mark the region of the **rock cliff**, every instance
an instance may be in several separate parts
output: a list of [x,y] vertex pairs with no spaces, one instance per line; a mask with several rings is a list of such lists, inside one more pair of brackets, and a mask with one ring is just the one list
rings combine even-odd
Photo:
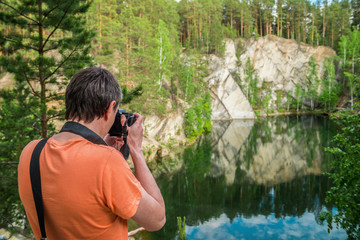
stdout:
[[[286,93],[295,91],[295,87],[299,83],[302,89],[307,90],[307,77],[309,69],[309,61],[312,56],[317,64],[318,77],[322,76],[324,72],[324,65],[323,63],[325,59],[336,55],[335,51],[328,47],[319,46],[315,47],[289,39],[282,38],[271,35],[267,35],[266,37],[245,39],[238,39],[234,41],[228,38],[225,42],[225,53],[223,59],[213,55],[209,57],[209,62],[210,75],[205,78],[212,95],[212,101],[213,119],[238,119],[255,118],[255,115],[249,103],[240,86],[246,77],[246,64],[249,59],[254,69],[253,75],[258,79],[257,86],[260,91],[259,97],[269,94],[271,97],[269,103],[269,109],[276,109],[276,101],[281,102],[285,101]],[[283,99],[277,99],[280,95]]]

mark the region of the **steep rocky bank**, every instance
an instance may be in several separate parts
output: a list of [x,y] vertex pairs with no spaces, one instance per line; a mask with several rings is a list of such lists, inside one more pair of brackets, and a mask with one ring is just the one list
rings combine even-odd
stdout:
[[[336,56],[335,51],[328,47],[319,46],[315,47],[289,39],[282,38],[271,35],[265,37],[233,40],[229,39],[225,40],[225,53],[223,58],[213,55],[209,57],[209,63],[210,75],[205,78],[212,95],[212,101],[213,119],[247,119],[255,118],[254,112],[244,92],[246,87],[245,80],[247,76],[246,71],[248,60],[254,69],[253,78],[257,78],[257,87],[259,90],[259,98],[270,95],[268,109],[275,109],[286,102],[286,97],[287,93],[294,93],[297,84],[300,84],[302,90],[307,90],[310,58],[313,57],[317,66],[317,71],[319,79],[324,73],[324,59]],[[239,86],[243,84],[243,89]]]

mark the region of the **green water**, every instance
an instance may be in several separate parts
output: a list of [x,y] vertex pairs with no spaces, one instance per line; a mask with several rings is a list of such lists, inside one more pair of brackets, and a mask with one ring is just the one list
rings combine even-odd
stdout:
[[203,137],[194,145],[168,159],[162,159],[152,167],[166,204],[167,223],[161,231],[151,233],[144,231],[135,235],[135,239],[179,239],[177,217],[186,217],[185,233],[187,239],[346,239],[346,232],[337,228],[328,235],[326,226],[320,225],[318,218],[321,209],[337,210],[330,204],[325,203],[325,195],[331,184],[327,177],[322,174],[328,170],[329,157],[323,150],[328,145],[337,128],[328,118],[320,116],[286,116],[266,119],[261,121],[243,120],[214,122],[212,133]]

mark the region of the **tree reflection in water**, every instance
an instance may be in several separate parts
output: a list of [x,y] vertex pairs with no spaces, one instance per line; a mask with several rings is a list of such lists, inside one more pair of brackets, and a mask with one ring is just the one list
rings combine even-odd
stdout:
[[[157,171],[161,169],[162,173],[157,179],[165,200],[167,212],[167,222],[163,230],[153,233],[145,233],[138,234],[137,239],[178,239],[176,216],[185,216],[189,239],[203,239],[195,237],[194,233],[202,227],[216,219],[227,219],[228,227],[218,229],[218,233],[222,231],[227,231],[222,236],[230,236],[234,237],[239,229],[234,230],[234,226],[241,227],[241,235],[247,231],[246,227],[234,224],[243,220],[256,218],[260,216],[271,219],[278,224],[283,223],[282,219],[292,218],[295,222],[299,219],[310,214],[315,225],[318,225],[318,214],[324,207],[332,210],[332,204],[325,204],[325,195],[331,184],[326,176],[320,175],[327,170],[328,157],[323,149],[330,144],[330,140],[335,132],[335,126],[329,119],[319,116],[288,116],[267,119],[259,122],[248,120],[220,122],[214,122],[212,133],[203,137],[194,145],[186,149],[175,159],[161,161],[181,166],[174,172],[168,171],[169,167],[157,166]],[[320,228],[324,237],[328,237],[325,226]],[[309,229],[299,229],[298,231],[309,231]],[[341,236],[347,238],[342,231]],[[216,224],[211,226],[216,229]]]

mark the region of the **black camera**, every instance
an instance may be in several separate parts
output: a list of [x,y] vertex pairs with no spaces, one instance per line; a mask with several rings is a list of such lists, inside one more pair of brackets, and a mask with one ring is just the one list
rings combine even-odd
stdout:
[[[109,131],[110,136],[115,136],[124,138],[123,139],[124,143],[120,150],[120,151],[125,159],[126,161],[128,158],[130,153],[130,149],[127,143],[127,139],[128,133],[127,127],[130,127],[136,121],[136,117],[131,113],[129,113],[122,109],[118,109],[117,113],[116,114],[114,123]],[[126,118],[126,120],[123,126],[121,124],[121,117],[123,114]]]
[[[126,137],[127,135],[127,127],[129,127],[136,121],[136,117],[131,113],[127,112],[126,111],[122,109],[118,109],[118,111],[117,111],[114,123],[109,131],[110,136]],[[121,115],[123,115],[127,118],[126,119],[124,126],[121,125]]]

